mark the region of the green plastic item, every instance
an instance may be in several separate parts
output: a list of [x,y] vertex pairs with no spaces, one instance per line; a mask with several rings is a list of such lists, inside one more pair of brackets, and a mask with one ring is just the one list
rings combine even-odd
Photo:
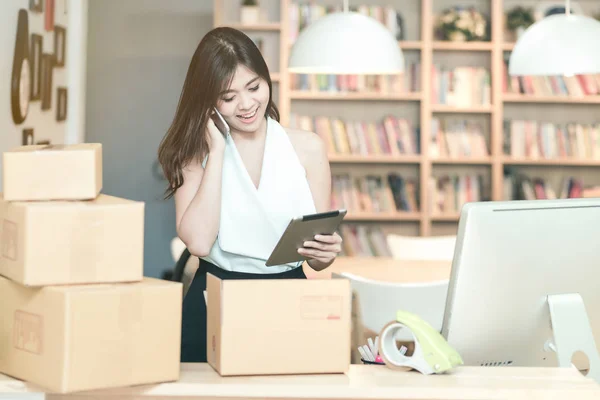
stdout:
[[[455,349],[451,347],[441,334],[428,323],[419,317],[409,312],[398,310],[395,321],[385,326],[379,336],[380,347],[379,351],[386,364],[399,367],[410,367],[426,375],[443,373],[463,363],[461,356]],[[395,338],[398,331],[405,328],[409,328],[414,338],[415,346],[413,354],[407,357],[398,350]]]

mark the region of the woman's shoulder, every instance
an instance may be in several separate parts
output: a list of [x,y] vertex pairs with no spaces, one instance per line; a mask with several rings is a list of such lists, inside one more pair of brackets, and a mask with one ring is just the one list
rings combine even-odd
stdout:
[[313,132],[302,130],[301,129],[285,128],[285,130],[298,156],[303,164],[320,160],[324,157],[327,158],[326,146],[325,143],[319,135]]

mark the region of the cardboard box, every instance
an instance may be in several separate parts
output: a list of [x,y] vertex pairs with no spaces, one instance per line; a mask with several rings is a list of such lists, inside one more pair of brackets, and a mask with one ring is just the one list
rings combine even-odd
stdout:
[[34,145],[22,146],[3,153],[3,187],[4,197],[6,201],[29,200],[85,200],[95,198],[100,192],[102,188],[102,145],[98,143],[84,143],[69,145]]
[[208,362],[221,376],[236,375],[288,374],[346,373],[350,365],[351,306],[351,292],[348,280],[307,280],[299,279],[277,280],[222,280],[208,273],[207,278],[207,354]]
[[142,282],[92,285],[50,286],[39,288],[27,288],[0,276],[0,372],[59,393],[171,381],[179,379],[182,293],[182,283],[146,278]]
[[93,200],[83,201],[16,202],[4,201],[0,195],[0,274],[24,285],[35,286],[59,284],[97,283],[140,281],[143,275],[144,203],[101,194]]

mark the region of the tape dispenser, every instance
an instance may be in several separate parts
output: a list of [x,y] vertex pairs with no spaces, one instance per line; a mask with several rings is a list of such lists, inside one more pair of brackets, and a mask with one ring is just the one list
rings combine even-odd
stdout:
[[[425,321],[412,313],[401,311],[397,311],[396,321],[390,322],[383,328],[379,336],[379,353],[385,364],[390,368],[399,367],[408,367],[427,375],[443,373],[463,363],[461,356],[447,342],[440,333]],[[395,337],[398,331],[407,328],[411,331],[414,342],[414,350],[412,356],[407,356],[397,348]]]

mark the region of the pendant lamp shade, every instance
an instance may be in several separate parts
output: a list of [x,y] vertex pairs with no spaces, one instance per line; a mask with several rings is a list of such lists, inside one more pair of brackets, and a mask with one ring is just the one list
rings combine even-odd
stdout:
[[307,26],[299,35],[291,50],[288,68],[291,73],[324,74],[396,74],[404,71],[404,57],[397,41],[389,29],[373,18],[356,12],[339,12],[326,15]]
[[600,22],[587,16],[570,14],[555,14],[542,19],[529,27],[521,36],[515,45],[509,60],[509,74],[518,76],[527,75],[535,75],[539,76],[589,74],[600,73]]

